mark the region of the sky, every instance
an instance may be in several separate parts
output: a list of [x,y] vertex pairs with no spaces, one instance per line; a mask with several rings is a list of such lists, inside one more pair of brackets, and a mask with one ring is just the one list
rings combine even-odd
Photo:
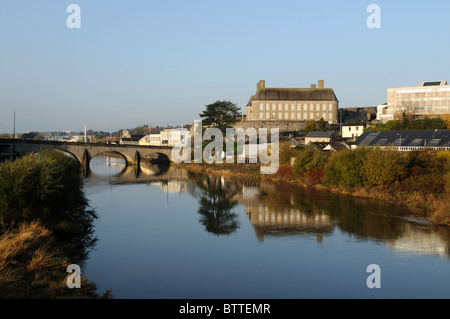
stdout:
[[[259,80],[266,80],[266,87],[308,87],[319,80],[325,80],[325,87],[333,88],[341,107],[375,106],[387,102],[387,88],[415,86],[424,81],[450,80],[449,0],[414,1],[396,0],[320,0],[316,1],[216,0],[119,0],[115,1],[89,0],[2,0],[0,4],[0,133],[12,133],[16,111],[16,132],[70,130],[83,132],[85,124],[90,129],[111,132],[144,124],[165,126],[188,124],[198,119],[205,106],[218,100],[230,100],[244,109]],[[366,21],[372,13],[366,10],[371,3],[380,7],[381,28],[369,28]],[[80,28],[68,28],[66,20],[72,13],[66,10],[71,3],[80,6]]]

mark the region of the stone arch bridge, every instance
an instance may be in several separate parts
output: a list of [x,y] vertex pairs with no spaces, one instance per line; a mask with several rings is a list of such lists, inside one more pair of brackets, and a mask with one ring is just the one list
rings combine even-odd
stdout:
[[139,145],[117,144],[87,143],[74,143],[64,142],[42,141],[26,140],[0,139],[0,155],[6,156],[16,153],[35,153],[47,149],[53,149],[62,151],[71,155],[75,158],[82,164],[83,168],[89,167],[90,160],[97,155],[107,153],[115,153],[122,156],[125,160],[127,165],[133,164],[139,166],[142,158],[149,157],[158,161],[171,161],[171,153],[172,147],[164,146],[149,146]]

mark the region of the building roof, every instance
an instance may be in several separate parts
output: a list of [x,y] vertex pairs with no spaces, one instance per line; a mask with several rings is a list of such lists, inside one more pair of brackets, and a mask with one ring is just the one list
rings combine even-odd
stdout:
[[389,146],[422,147],[450,147],[450,130],[405,130],[403,131],[367,131],[357,138],[354,145],[359,146]]
[[315,132],[310,132],[304,137],[309,138],[331,138],[334,133],[334,132],[331,131],[327,132],[322,132],[319,131]]
[[338,101],[335,94],[333,89],[329,88],[261,88],[255,95],[250,98],[249,105],[252,100],[278,100],[295,101],[299,100],[312,101]]

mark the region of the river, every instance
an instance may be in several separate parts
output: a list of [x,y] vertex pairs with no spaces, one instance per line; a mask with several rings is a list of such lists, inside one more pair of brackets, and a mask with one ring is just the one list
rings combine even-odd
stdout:
[[[288,185],[239,181],[216,176],[194,175],[175,167],[166,168],[144,163],[139,171],[116,158],[96,157],[91,163],[91,174],[86,178],[85,193],[99,216],[95,223],[95,231],[98,241],[85,263],[83,271],[91,281],[97,283],[99,293],[111,288],[114,298],[196,299],[229,299],[372,298],[450,298],[450,264],[449,253],[450,233],[448,229],[431,225],[403,207],[384,204],[377,201],[356,198]],[[374,280],[381,288],[368,288],[368,277],[373,275],[368,266],[374,264],[380,266]]]

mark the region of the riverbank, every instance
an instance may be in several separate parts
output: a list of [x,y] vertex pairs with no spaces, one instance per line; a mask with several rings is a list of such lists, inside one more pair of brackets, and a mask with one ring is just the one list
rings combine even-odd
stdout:
[[38,223],[33,222],[23,224],[11,230],[4,232],[0,237],[0,299],[87,299],[110,298],[109,290],[101,297],[96,292],[96,285],[88,280],[85,276],[81,276],[81,287],[70,289],[67,285],[67,280],[70,275],[66,270],[71,263],[65,251],[66,247],[58,241],[52,231]]
[[[81,277],[81,288],[72,289],[67,286],[67,266],[71,264],[83,265],[96,241],[93,231],[93,222],[97,217],[95,211],[90,208],[84,193],[80,164],[67,156],[53,151],[41,151],[39,156],[29,155],[0,163],[0,298],[22,299],[27,298],[63,299],[70,298],[99,298],[94,284]],[[109,298],[109,291],[104,296]]]
[[316,178],[312,177],[301,179],[295,177],[291,166],[281,166],[276,174],[268,175],[264,175],[260,173],[260,164],[190,164],[182,163],[176,165],[194,173],[218,175],[231,178],[254,181],[263,181],[310,187],[320,190],[326,190],[334,193],[369,199],[381,200],[389,203],[407,206],[411,211],[424,218],[436,225],[445,226],[450,226],[450,198],[444,194],[409,192],[406,190],[400,190],[400,184],[394,184],[390,187],[375,186],[369,187],[361,187],[345,190],[340,188],[327,185],[322,183],[320,176]]

